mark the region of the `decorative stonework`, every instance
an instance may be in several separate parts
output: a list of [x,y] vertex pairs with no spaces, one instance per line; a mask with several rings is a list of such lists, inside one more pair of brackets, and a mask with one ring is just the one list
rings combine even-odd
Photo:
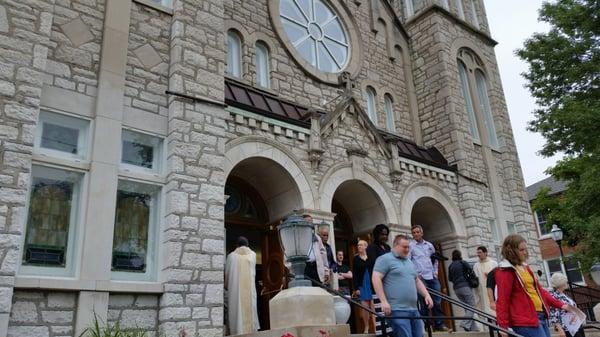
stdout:
[[64,33],[69,39],[76,48],[88,42],[93,41],[94,37],[87,25],[79,17],[67,23],[62,25],[61,28]]
[[138,48],[133,51],[134,53],[146,68],[151,68],[162,62],[162,58],[160,56],[153,47],[149,44],[145,44]]
[[251,128],[259,128],[264,131],[277,135],[283,135],[289,138],[296,139],[303,142],[306,141],[310,134],[309,130],[298,126],[277,120],[256,114],[233,107],[228,107],[227,109],[231,114],[237,124],[246,125]]

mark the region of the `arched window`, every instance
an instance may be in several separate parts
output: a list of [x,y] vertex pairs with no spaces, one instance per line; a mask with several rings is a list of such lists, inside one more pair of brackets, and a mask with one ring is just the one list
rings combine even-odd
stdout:
[[267,46],[263,41],[258,41],[255,46],[256,58],[256,75],[257,85],[266,88],[270,88],[270,79],[269,56],[269,51]]
[[462,61],[458,61],[459,70],[459,74],[461,85],[461,89],[465,103],[469,123],[469,127],[470,133],[474,140],[480,143],[479,131],[477,126],[474,108],[472,98],[470,93],[468,75],[466,67]]
[[232,76],[240,78],[242,74],[242,45],[240,36],[234,30],[229,30],[227,33],[227,73]]
[[395,123],[394,114],[393,101],[391,95],[387,94],[385,94],[384,99],[384,107],[386,115],[386,127],[389,132],[395,132]]
[[490,145],[494,148],[498,148],[498,141],[489,99],[487,85],[485,77],[482,71],[476,69],[475,74],[476,82],[478,93],[479,102],[485,126],[489,137]]
[[370,119],[373,123],[373,124],[377,125],[377,120],[376,99],[376,95],[375,91],[372,87],[368,87],[366,88],[367,100],[367,113]]
[[484,127],[490,147],[494,149],[498,149],[499,143],[490,102],[486,78],[483,69],[483,64],[479,58],[471,51],[464,48],[458,52],[458,67],[462,91],[469,121],[469,126],[471,134],[476,141],[481,141],[480,131],[477,126],[477,120],[479,119],[480,126]]

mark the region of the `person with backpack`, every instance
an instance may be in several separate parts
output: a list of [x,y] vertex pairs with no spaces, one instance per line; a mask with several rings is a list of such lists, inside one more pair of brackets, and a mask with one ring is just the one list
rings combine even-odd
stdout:
[[[462,253],[458,250],[454,250],[452,253],[452,261],[453,261],[449,267],[449,281],[452,282],[454,291],[459,300],[471,306],[475,306],[475,299],[472,288],[477,288],[479,284],[478,280],[469,264],[462,259]],[[479,331],[479,328],[474,320],[462,320],[460,326],[466,331]],[[474,315],[473,311],[465,310],[465,316],[472,318]]]

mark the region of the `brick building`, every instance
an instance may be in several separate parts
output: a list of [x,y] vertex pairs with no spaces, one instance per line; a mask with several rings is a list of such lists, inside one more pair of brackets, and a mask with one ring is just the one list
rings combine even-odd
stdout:
[[224,334],[223,261],[237,235],[246,234],[258,256],[261,323],[268,327],[267,300],[281,285],[284,268],[275,226],[295,208],[333,225],[331,244],[351,255],[355,239],[367,236],[376,223],[388,223],[394,233],[407,232],[412,224],[424,225],[425,238],[437,244],[445,254],[460,248],[465,256],[474,256],[475,246],[486,245],[496,256],[502,236],[515,231],[530,239],[532,264],[540,266],[540,255],[515,146],[483,2],[479,0],[172,0],[3,0],[0,9],[0,336],[76,336],[97,317],[106,321],[176,337],[184,329],[188,336],[220,336]]

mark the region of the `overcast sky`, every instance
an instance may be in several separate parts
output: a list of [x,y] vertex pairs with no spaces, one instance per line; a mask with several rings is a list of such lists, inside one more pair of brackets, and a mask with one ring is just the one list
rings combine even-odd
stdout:
[[532,112],[535,108],[535,102],[528,90],[524,86],[525,81],[520,74],[527,69],[526,64],[519,59],[513,52],[522,46],[524,41],[535,32],[548,31],[548,25],[537,21],[538,10],[541,6],[542,0],[484,0],[492,37],[499,43],[495,48],[508,109],[526,185],[530,185],[548,176],[544,171],[555,163],[558,157],[544,158],[537,154],[544,142],[541,135],[526,130],[527,122],[533,119]]

